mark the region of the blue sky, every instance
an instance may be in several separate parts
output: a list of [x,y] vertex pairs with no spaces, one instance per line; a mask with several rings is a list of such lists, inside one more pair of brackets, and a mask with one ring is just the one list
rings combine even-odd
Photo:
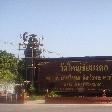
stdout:
[[[17,54],[18,44],[20,42],[19,35],[27,31],[27,32],[36,34],[41,37],[43,34],[44,38],[44,48],[47,50],[55,52],[51,54],[46,53],[45,56],[48,57],[60,57],[55,53],[60,53],[60,56],[66,57],[87,56],[112,56],[112,0],[0,0],[0,49],[4,49],[10,52]],[[10,42],[12,42],[15,44],[11,45],[10,46]]]

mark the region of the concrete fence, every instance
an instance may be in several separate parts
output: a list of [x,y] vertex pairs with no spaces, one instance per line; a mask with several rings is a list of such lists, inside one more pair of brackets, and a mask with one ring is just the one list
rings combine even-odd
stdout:
[[0,103],[14,104],[20,104],[25,103],[26,99],[26,97],[23,93],[23,95],[13,94],[4,94],[6,95],[1,95],[0,98]]
[[112,97],[108,97],[104,96],[105,97],[46,97],[45,99],[45,103],[48,104],[108,104],[112,103]]

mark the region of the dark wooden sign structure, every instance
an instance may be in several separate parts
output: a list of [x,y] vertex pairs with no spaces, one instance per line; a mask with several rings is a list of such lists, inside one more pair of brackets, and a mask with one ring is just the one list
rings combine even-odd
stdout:
[[103,93],[104,90],[109,93],[111,94],[112,90],[112,62],[111,57],[84,57],[80,58],[69,58],[51,59],[46,59],[42,62],[38,63],[38,70],[39,68],[38,74],[39,90],[45,92],[46,90],[50,91],[65,92],[85,93],[91,93],[91,91]]
[[[35,80],[35,84],[37,84],[40,92],[44,92],[44,93],[48,92],[48,93],[45,98],[45,102],[48,103],[84,103],[112,103],[112,56],[98,56],[94,57],[80,57],[60,58],[55,58],[35,59],[36,72],[35,76],[36,76]],[[58,96],[49,96],[52,91],[58,93]]]

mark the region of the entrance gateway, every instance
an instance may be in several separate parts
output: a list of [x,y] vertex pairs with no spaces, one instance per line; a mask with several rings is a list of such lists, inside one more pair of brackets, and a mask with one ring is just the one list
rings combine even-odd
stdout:
[[[54,95],[54,91],[57,96],[54,98],[56,102],[56,98],[58,95],[58,99],[61,98],[61,100],[67,98],[71,97],[75,100],[74,98],[84,99],[86,102],[87,98],[93,99],[97,97],[100,98],[100,102],[101,101],[103,97],[107,98],[107,101],[110,101],[112,96],[112,57],[110,56],[96,56],[94,57],[80,57],[60,58],[52,58],[38,59],[36,58],[34,62],[36,67],[35,74],[36,80],[34,81],[37,86],[39,91],[48,94],[47,100],[51,98]],[[51,96],[49,94],[52,93],[53,93]]]

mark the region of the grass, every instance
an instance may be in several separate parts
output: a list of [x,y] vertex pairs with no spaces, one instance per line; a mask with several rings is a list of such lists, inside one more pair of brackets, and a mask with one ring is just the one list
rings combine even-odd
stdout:
[[28,100],[44,100],[45,98],[45,96],[41,96],[31,95],[33,96],[29,96]]

